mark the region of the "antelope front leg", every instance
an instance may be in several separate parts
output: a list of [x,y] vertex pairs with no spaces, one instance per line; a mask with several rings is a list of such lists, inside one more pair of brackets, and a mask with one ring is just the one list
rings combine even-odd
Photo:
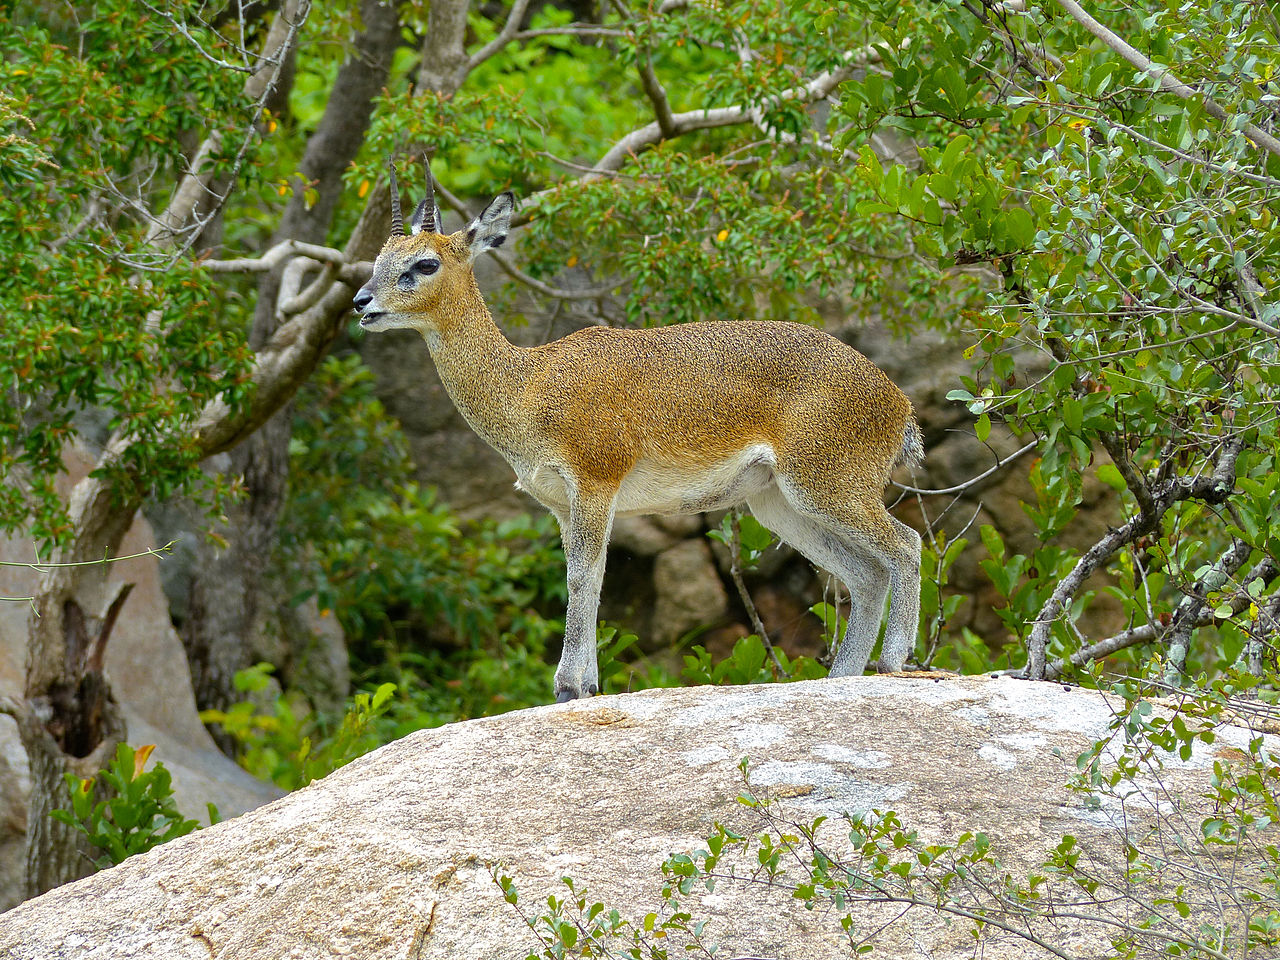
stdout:
[[563,652],[555,675],[556,701],[562,702],[598,693],[599,687],[596,647],[597,614],[614,507],[613,494],[590,496],[576,491],[571,502],[567,523],[561,517],[562,539],[566,556],[568,595]]

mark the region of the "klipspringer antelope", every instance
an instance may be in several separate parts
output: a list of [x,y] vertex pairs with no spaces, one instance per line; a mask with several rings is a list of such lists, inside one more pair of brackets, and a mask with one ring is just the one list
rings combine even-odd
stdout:
[[495,324],[473,276],[473,260],[506,240],[514,204],[512,193],[501,194],[462,231],[443,236],[431,182],[405,233],[392,166],[392,232],[374,263],[372,277],[353,299],[365,331],[413,328],[423,336],[445,389],[470,427],[505,458],[517,474],[517,486],[547,507],[559,521],[567,563],[568,596],[563,653],[554,677],[557,701],[598,693],[596,645],[597,612],[612,521],[619,515],[696,513],[746,504],[760,522],[818,566],[839,577],[851,592],[852,610],[830,674],[839,676],[863,674],[879,631],[886,593],[889,610],[879,669],[900,671],[913,649],[918,620],[921,537],[888,513],[881,495],[895,466],[920,464],[923,454],[921,435],[908,398],[865,356],[826,333],[801,324],[763,321],[710,321],[647,329],[587,328],[542,346],[523,348],[509,342]]

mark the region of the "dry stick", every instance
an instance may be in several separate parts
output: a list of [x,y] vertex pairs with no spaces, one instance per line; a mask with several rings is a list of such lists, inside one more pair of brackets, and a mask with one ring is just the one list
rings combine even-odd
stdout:
[[906,493],[922,496],[954,495],[963,493],[1031,451],[1038,445],[1038,438],[1025,444],[1020,448],[1007,456],[1002,460],[998,459],[995,465],[982,473],[952,487],[936,489],[923,489],[903,484],[893,483],[892,485]]
[[743,579],[740,554],[741,549],[740,526],[741,508],[735,507],[731,512],[731,537],[729,546],[730,556],[730,571],[731,577],[751,621],[754,632],[759,636],[767,651],[781,675],[789,677],[790,673],[784,668],[777,655]]
[[[1058,4],[1090,33],[1099,39],[1136,68],[1148,76],[1159,81],[1161,89],[1187,100],[1198,100],[1209,115],[1229,125],[1236,119],[1213,99],[1180,80],[1167,68],[1155,64],[1120,37],[1092,17],[1074,0],[1057,0]],[[1280,158],[1280,141],[1251,122],[1245,122],[1239,129],[1257,146]]]

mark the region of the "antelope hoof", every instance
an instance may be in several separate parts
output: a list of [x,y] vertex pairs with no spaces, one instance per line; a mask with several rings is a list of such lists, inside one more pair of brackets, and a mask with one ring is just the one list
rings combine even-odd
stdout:
[[559,690],[556,695],[556,703],[562,703],[576,699],[593,697],[599,692],[597,684],[589,684],[580,690],[579,692],[567,687]]

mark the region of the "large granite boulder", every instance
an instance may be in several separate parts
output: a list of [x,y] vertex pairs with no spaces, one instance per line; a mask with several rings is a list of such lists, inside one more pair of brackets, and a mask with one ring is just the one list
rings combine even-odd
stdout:
[[[736,801],[743,786],[738,761],[748,755],[752,790],[775,799],[774,814],[806,822],[825,814],[823,843],[842,844],[841,813],[893,809],[928,842],[946,841],[966,830],[985,830],[1012,876],[1038,862],[1069,832],[1102,876],[1125,863],[1116,828],[1126,822],[1137,831],[1144,804],[1094,805],[1064,787],[1078,753],[1106,734],[1117,703],[1096,693],[1015,679],[868,677],[778,685],[660,689],[549,706],[417,732],[352,763],[315,784],[234,820],[187,836],[0,915],[0,955],[9,960],[162,957],[172,960],[317,958],[521,960],[540,946],[518,912],[506,902],[492,871],[512,878],[530,920],[546,910],[548,893],[567,894],[559,878],[572,877],[596,899],[637,921],[659,906],[663,859],[702,847],[718,822],[747,836],[761,829],[759,814]],[[811,960],[852,956],[836,910],[808,911],[784,891],[754,882],[722,882],[710,893],[699,886],[682,900],[724,956]],[[946,922],[932,909],[863,903],[852,906],[855,932],[873,938],[882,957],[1044,956],[1034,944],[991,927],[990,953],[974,942],[962,917]],[[1178,817],[1209,787],[1215,760],[1237,755],[1250,733],[1230,727],[1183,763],[1170,754],[1158,797],[1179,798]],[[1068,916],[1052,934],[1066,957],[1101,956],[1111,927],[1074,927]],[[1063,913],[1088,912],[1074,894]]]

